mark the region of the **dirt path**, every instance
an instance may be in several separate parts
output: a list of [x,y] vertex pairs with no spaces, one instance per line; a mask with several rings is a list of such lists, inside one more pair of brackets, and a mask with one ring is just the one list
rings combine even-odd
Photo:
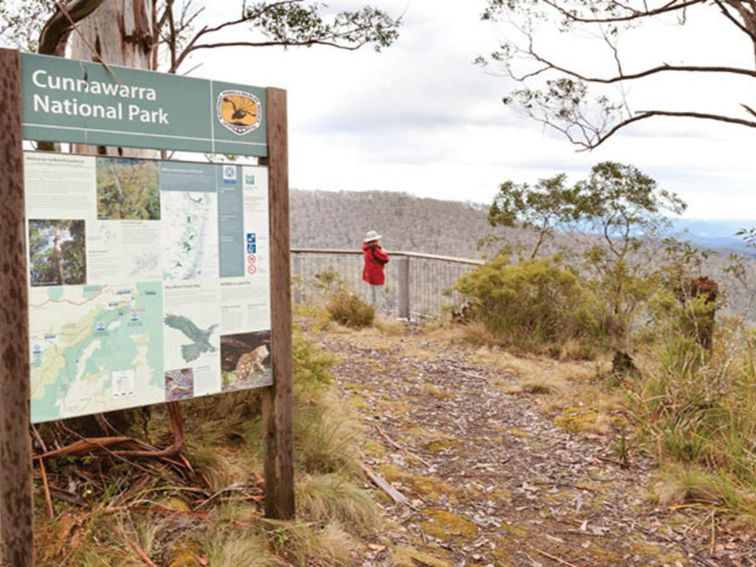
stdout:
[[[382,541],[398,547],[397,557],[406,557],[406,565],[472,565],[506,567],[733,566],[755,566],[756,546],[747,536],[729,532],[718,517],[698,509],[657,507],[648,499],[653,463],[636,455],[626,469],[617,462],[611,439],[598,435],[571,434],[555,426],[551,417],[542,411],[534,394],[510,394],[505,386],[517,377],[475,360],[470,349],[431,340],[422,335],[391,336],[363,333],[320,336],[320,344],[341,358],[333,371],[347,400],[360,413],[369,434],[367,464],[413,501],[415,509],[397,505],[384,497],[386,512],[396,523]],[[392,565],[381,545],[377,545],[362,565]]]

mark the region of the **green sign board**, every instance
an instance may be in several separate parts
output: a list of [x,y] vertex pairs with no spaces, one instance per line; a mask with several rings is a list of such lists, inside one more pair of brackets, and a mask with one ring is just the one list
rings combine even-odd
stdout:
[[31,140],[123,146],[256,156],[267,156],[264,88],[187,77],[53,57],[22,53],[21,58],[24,138]]

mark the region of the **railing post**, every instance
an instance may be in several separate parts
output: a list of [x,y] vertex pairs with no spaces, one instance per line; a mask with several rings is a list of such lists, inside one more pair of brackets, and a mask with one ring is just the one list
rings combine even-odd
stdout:
[[293,267],[292,272],[292,277],[294,292],[294,304],[300,305],[303,301],[302,292],[303,281],[302,270],[302,255],[298,253],[294,253],[292,256]]
[[411,293],[410,280],[410,256],[403,256],[398,264],[399,269],[398,273],[399,291],[399,317],[409,320],[411,317],[411,312],[410,297]]

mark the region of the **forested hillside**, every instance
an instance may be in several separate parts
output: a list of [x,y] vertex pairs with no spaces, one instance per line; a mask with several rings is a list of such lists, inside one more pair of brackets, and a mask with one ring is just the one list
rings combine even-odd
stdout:
[[[388,249],[401,250],[466,257],[479,257],[478,240],[494,232],[487,222],[488,205],[483,204],[420,198],[405,193],[372,191],[366,192],[342,192],[292,190],[291,195],[292,244],[296,247],[348,248],[358,246],[366,230],[375,230],[384,236],[384,244]],[[679,238],[692,241],[699,247],[709,247],[722,251],[750,252],[734,232],[756,221],[730,221],[675,219],[672,229]],[[506,241],[520,241],[527,247],[536,241],[533,233],[524,230],[497,228],[495,232]],[[556,244],[567,244],[566,239],[558,238]]]
[[387,249],[413,251],[464,257],[476,257],[480,255],[476,247],[478,240],[490,231],[486,218],[486,208],[479,205],[419,198],[403,193],[379,192],[342,192],[293,190],[291,194],[291,209],[292,243],[294,247],[350,248],[359,247],[365,232],[375,230],[384,236],[383,243]]

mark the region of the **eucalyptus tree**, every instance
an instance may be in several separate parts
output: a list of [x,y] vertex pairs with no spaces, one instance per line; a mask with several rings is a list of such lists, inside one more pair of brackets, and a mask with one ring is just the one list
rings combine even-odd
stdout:
[[[494,52],[478,62],[499,67],[517,84],[504,98],[504,103],[520,109],[534,119],[560,132],[571,142],[583,150],[596,148],[622,129],[639,122],[663,117],[725,123],[747,128],[756,128],[756,30],[756,3],[752,0],[488,0],[482,19],[495,22],[505,31],[506,38]],[[699,80],[674,100],[665,100],[665,80],[679,80],[683,78]],[[678,44],[669,38],[675,30],[682,33],[676,37],[689,38],[689,44],[706,47],[679,53]],[[722,82],[724,77],[735,78],[743,87],[741,100],[734,100],[730,93],[733,82]],[[696,92],[704,88],[715,91],[706,101],[696,100]],[[721,34],[732,40],[729,51],[718,46]],[[581,49],[582,41],[591,41]]]

